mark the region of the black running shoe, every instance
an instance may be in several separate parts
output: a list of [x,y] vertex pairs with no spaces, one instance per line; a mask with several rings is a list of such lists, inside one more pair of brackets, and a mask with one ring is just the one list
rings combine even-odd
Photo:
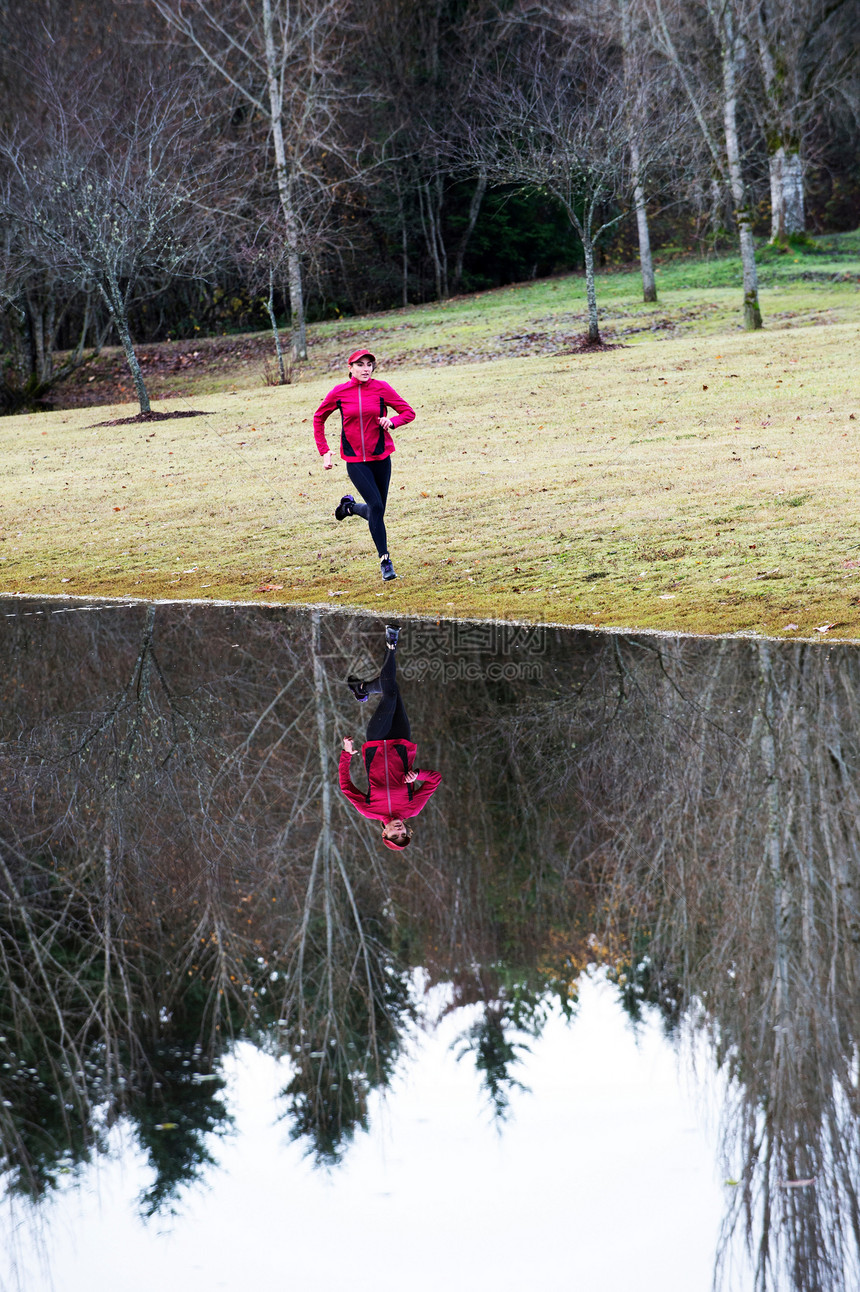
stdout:
[[347,679],[347,684],[356,699],[360,702],[367,702],[368,698],[367,685],[364,681],[354,675],[349,675]]
[[395,579],[397,576],[390,557],[387,556],[380,561],[380,564],[383,581],[389,581]]
[[340,521],[348,516],[353,515],[353,505],[355,500],[353,495],[348,494],[343,496],[334,513],[337,520]]
[[399,625],[386,625],[385,630],[385,634],[386,644],[394,649],[397,644],[400,632],[401,631]]

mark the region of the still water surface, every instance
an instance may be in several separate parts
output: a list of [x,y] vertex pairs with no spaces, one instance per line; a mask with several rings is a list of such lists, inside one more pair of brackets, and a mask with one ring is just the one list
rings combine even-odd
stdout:
[[[481,624],[403,623],[395,653],[373,618],[267,609],[122,606],[69,611],[0,602],[0,782],[5,806],[0,834],[0,1149],[6,1184],[0,1286],[26,1289],[240,1287],[574,1288],[597,1280],[605,1287],[834,1289],[857,1287],[857,749],[860,661],[852,648],[625,638]],[[388,746],[364,745],[366,725],[394,712],[393,660],[401,695]],[[405,850],[383,847],[381,828],[394,815],[414,829]],[[382,692],[359,704],[345,678],[375,679],[384,663]]]

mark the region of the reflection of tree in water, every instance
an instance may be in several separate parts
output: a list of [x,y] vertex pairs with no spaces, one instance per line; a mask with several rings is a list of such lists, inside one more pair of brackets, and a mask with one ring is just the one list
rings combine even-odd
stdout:
[[[530,966],[548,935],[553,912],[570,911],[566,875],[557,875],[552,847],[538,868],[531,861],[540,805],[520,811],[522,773],[517,759],[475,749],[475,721],[492,731],[499,705],[517,707],[518,696],[499,687],[410,688],[410,705],[425,757],[451,765],[452,821],[433,803],[421,817],[421,832],[406,859],[385,854],[372,824],[350,812],[335,789],[338,738],[365,720],[341,681],[356,660],[379,652],[380,629],[374,624],[263,612],[172,612],[126,608],[109,616],[16,621],[4,644],[14,682],[3,716],[2,778],[13,786],[13,812],[3,827],[3,847],[13,880],[40,875],[41,895],[18,903],[7,885],[8,907],[39,923],[35,941],[47,963],[40,979],[31,968],[40,959],[21,950],[27,930],[5,921],[8,954],[27,968],[22,993],[35,1051],[52,1056],[45,1084],[59,1123],[43,1118],[46,1187],[54,1165],[86,1160],[112,1121],[130,1116],[159,1175],[144,1205],[161,1206],[206,1162],[208,1130],[227,1123],[219,1095],[219,1061],[235,1036],[245,1035],[290,1060],[292,1075],[284,1093],[291,1133],[323,1162],[335,1162],[357,1127],[366,1125],[368,1092],[390,1080],[412,1010],[409,966],[424,962],[434,980],[465,981],[475,964],[493,963],[494,982],[483,987],[486,1040],[477,1040],[476,1059],[499,1109],[518,1040],[535,1032],[553,974]],[[38,1194],[33,1144],[13,1135],[20,1107],[7,1110],[7,1163]],[[20,1019],[8,1031],[13,1049],[27,1031]],[[565,833],[561,814],[552,827],[554,840]]]
[[757,1287],[834,1288],[856,1283],[860,1212],[855,1190],[860,1168],[857,1110],[858,960],[857,866],[860,849],[857,784],[860,677],[854,652],[725,643],[713,650],[681,643],[650,657],[634,646],[620,650],[619,679],[627,690],[626,716],[593,744],[580,769],[589,810],[602,826],[593,851],[603,870],[607,906],[623,944],[641,951],[620,971],[627,994],[658,1001],[670,1021],[681,1015],[709,1032],[715,1055],[731,1079],[731,1096],[724,1118],[728,1206],[722,1239],[726,1260],[739,1225],[753,1256]]
[[759,1286],[833,1287],[856,1267],[859,1163],[857,1108],[858,663],[851,650],[570,637],[547,647],[543,682],[409,684],[408,705],[423,759],[446,770],[444,788],[424,812],[409,852],[387,856],[371,823],[350,812],[335,790],[338,741],[365,718],[340,681],[359,658],[376,655],[380,629],[367,621],[240,611],[172,614],[126,608],[95,620],[13,620],[3,648],[0,777],[10,804],[0,830],[0,1072],[2,1154],[17,1187],[37,1197],[63,1167],[87,1160],[118,1116],[130,1117],[157,1173],[144,1207],[166,1206],[211,1154],[210,1130],[227,1127],[219,1066],[233,1039],[243,1034],[291,1062],[283,1109],[291,1132],[322,1162],[333,1163],[368,1117],[369,1091],[388,1084],[412,1015],[411,965],[452,986],[452,1005],[478,1006],[456,1049],[477,1066],[493,1112],[506,1116],[521,1060],[556,1002],[573,1009],[578,976],[591,960],[606,962],[633,1020],[653,1001],[673,1031],[704,1026],[732,1087],[724,1130],[728,1204],[724,1242],[741,1231],[755,1250]]
[[[191,617],[178,626],[149,609],[102,638],[76,623],[77,653],[49,618],[38,643],[26,619],[7,649],[17,682],[5,712],[2,779],[13,790],[0,844],[0,952],[7,968],[0,1000],[2,1074],[14,1087],[0,1112],[4,1160],[16,1187],[34,1197],[52,1186],[58,1171],[87,1160],[117,1117],[129,1117],[157,1175],[143,1202],[149,1212],[165,1204],[210,1161],[207,1133],[229,1124],[221,1098],[220,1060],[234,1037],[245,1034],[290,1057],[295,1071],[288,1092],[298,1130],[327,1161],[365,1118],[367,1089],[389,1079],[409,994],[387,946],[390,921],[366,833],[352,826],[331,792],[332,762],[325,743],[337,727],[316,616],[310,635],[264,619],[251,629],[231,619],[217,636]],[[50,665],[69,661],[59,689]]]
[[451,1046],[458,1059],[470,1058],[474,1063],[486,1093],[493,1116],[500,1124],[509,1117],[511,1091],[529,1089],[515,1076],[515,1071],[531,1049],[530,1042],[540,1036],[554,1003],[560,1001],[564,1013],[570,1014],[573,1005],[566,993],[557,994],[551,990],[544,976],[534,973],[516,975],[502,966],[487,966],[456,981],[449,1011],[473,1002],[480,1007],[477,1014]]

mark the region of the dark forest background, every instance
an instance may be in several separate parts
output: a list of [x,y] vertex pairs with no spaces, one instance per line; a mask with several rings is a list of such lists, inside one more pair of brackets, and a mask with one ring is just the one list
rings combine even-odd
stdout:
[[642,259],[646,300],[651,246],[666,254],[710,252],[749,234],[784,242],[860,224],[858,0],[419,0],[382,0],[370,6],[334,0],[4,0],[0,5],[0,354],[6,388],[39,393],[103,343],[145,341],[289,325],[296,358],[306,355],[306,321],[415,303],[580,268],[593,256],[598,267]]

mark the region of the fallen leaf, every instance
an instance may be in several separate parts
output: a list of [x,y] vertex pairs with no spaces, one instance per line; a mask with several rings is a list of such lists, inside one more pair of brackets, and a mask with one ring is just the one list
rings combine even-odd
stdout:
[[784,631],[796,631],[799,626],[793,623],[790,623],[784,626]]
[[283,589],[284,585],[271,583],[267,583],[260,586],[256,591],[257,593],[279,590]]
[[835,626],[835,623],[830,623],[815,627],[815,631],[821,633],[825,633]]

